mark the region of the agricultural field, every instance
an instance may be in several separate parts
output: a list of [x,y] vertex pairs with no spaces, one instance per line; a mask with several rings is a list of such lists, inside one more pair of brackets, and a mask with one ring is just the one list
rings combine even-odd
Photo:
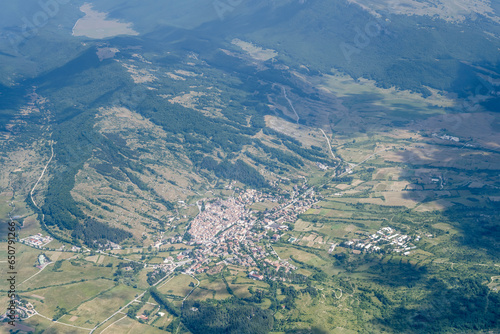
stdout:
[[193,288],[198,282],[190,276],[181,274],[174,277],[164,284],[160,285],[158,289],[160,292],[166,295],[171,295],[180,297],[184,298]]
[[[99,294],[113,287],[114,283],[108,280],[101,279],[78,283],[56,286],[49,288],[34,290],[20,294],[22,297],[28,299],[35,307],[39,313],[50,318],[53,318],[57,312],[57,308],[63,308],[69,311],[75,309],[81,304],[88,300],[94,298]],[[64,317],[59,320],[65,322]]]
[[200,280],[200,284],[198,288],[197,287],[189,297],[189,299],[194,300],[205,300],[210,299],[223,300],[231,297],[227,290],[225,283],[220,278],[216,279],[213,277],[208,277],[208,278]]
[[80,305],[75,309],[69,313],[68,317],[73,317],[74,316],[79,317],[73,323],[80,326],[94,326],[101,322],[120,309],[123,305],[132,300],[139,291],[130,287],[124,286],[117,286],[90,300]]
[[[121,316],[115,321],[112,320],[110,326],[105,327],[105,333],[109,333],[120,334],[124,333],[129,334],[137,333],[152,334],[158,334],[165,333],[165,331],[159,329],[154,327],[139,323],[135,320],[125,317]],[[104,330],[100,331],[96,331],[96,333],[100,333],[104,331]],[[166,325],[163,323],[158,323],[158,325]]]

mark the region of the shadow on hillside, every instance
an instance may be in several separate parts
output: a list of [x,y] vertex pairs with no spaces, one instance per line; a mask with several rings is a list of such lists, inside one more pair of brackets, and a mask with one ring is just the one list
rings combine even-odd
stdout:
[[426,296],[417,303],[406,305],[404,299],[399,307],[394,308],[390,316],[376,321],[383,325],[391,328],[395,331],[401,333],[441,333],[452,327],[461,332],[476,331],[482,329],[491,329],[500,327],[500,293],[490,293],[488,287],[484,286],[481,278],[452,278],[445,284],[442,280],[431,279],[427,281],[423,291]]
[[28,92],[28,87],[22,85],[15,87],[8,87],[0,84],[0,132],[12,131],[7,129],[6,125],[7,126],[15,116],[19,114],[19,108],[24,104],[26,104],[25,97],[24,97]]
[[417,267],[407,262],[403,262],[402,260],[398,262],[379,263],[378,265],[370,267],[369,272],[374,275],[371,280],[381,285],[385,285],[391,287],[397,287],[404,286],[411,287],[425,279],[427,272],[427,268],[424,266]]

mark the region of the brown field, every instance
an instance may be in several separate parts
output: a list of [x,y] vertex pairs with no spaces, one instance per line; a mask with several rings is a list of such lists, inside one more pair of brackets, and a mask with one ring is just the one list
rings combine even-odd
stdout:
[[306,246],[314,248],[320,248],[324,246],[325,242],[325,241],[322,236],[317,235],[319,234],[312,233],[302,238],[299,243]]
[[271,202],[264,202],[260,203],[256,203],[249,207],[253,210],[259,211],[263,211],[267,209],[269,210],[277,206],[278,204],[279,203]]
[[361,198],[357,199],[357,202],[362,203],[372,204],[379,205],[384,205],[385,203],[383,199],[376,197],[378,198]]

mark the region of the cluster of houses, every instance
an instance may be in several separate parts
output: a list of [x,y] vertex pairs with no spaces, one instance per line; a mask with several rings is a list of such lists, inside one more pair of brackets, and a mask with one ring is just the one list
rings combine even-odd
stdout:
[[264,261],[264,265],[267,266],[273,267],[276,271],[278,271],[282,268],[286,274],[298,268],[288,262],[288,261],[280,259],[281,260],[275,260],[265,259]]
[[326,165],[319,162],[316,162],[316,166],[321,170],[325,171],[329,169],[329,166]]
[[[282,200],[282,196],[272,196],[253,189],[249,189],[241,193],[235,198],[230,198],[226,200],[217,200],[205,203],[205,210],[196,217],[191,224],[189,232],[193,239],[194,243],[208,245],[214,244],[216,239],[220,239],[219,236],[226,238],[233,238],[242,240],[248,236],[248,231],[253,225],[256,219],[249,208],[252,204],[263,202],[277,202]],[[237,228],[231,229],[234,224]]]
[[275,230],[286,230],[288,227],[283,223],[290,222],[295,222],[300,214],[305,212],[318,202],[317,196],[312,188],[303,193],[304,194],[277,206],[265,213],[263,221],[266,224],[267,228],[271,228]]
[[42,269],[47,265],[51,263],[51,260],[44,254],[40,254],[37,259],[38,260],[38,264],[35,266],[39,269]]
[[262,259],[269,255],[264,247],[257,244],[265,236],[264,232],[256,232],[251,229],[250,223],[246,222],[240,224],[234,225],[219,235],[212,241],[205,243],[203,248],[196,249],[192,252],[193,264],[187,271],[193,273],[200,273],[209,269],[208,265],[211,261],[210,258],[223,258],[225,263],[248,267],[256,266],[256,260]]
[[[412,250],[418,248],[410,242],[413,239],[407,235],[397,233],[392,227],[385,227],[365,239],[355,239],[344,242],[342,246],[353,249],[353,253],[358,253],[364,252],[368,253],[384,251],[393,251],[399,253],[403,253],[403,255],[409,255]],[[416,236],[414,242],[418,242],[420,240],[420,236]]]
[[215,239],[216,235],[220,233],[234,224],[239,222],[243,222],[250,219],[250,210],[245,208],[245,203],[234,198],[230,198],[226,200],[217,200],[211,203],[209,202],[205,203],[205,210],[200,213],[192,222],[189,232],[193,241],[199,244],[211,244]]
[[[15,305],[15,312],[14,319],[17,320],[23,320],[27,319],[36,314],[36,312],[34,306],[29,302],[23,300],[17,299],[14,301]],[[0,316],[0,322],[6,321],[8,320],[12,320],[11,316],[8,315],[9,310],[7,310],[7,312]]]
[[458,142],[461,140],[457,137],[452,136],[448,135],[444,135],[440,136],[438,134],[434,133],[433,132],[432,136],[440,139],[452,141],[457,142]]
[[259,272],[251,271],[248,276],[249,276],[249,278],[256,280],[263,281],[264,279],[264,275],[257,273]]
[[20,300],[16,300],[16,309],[20,319],[26,319],[36,314],[36,312],[33,305],[29,302],[24,303]]
[[53,238],[49,236],[44,236],[40,233],[37,234],[20,240],[20,242],[24,243],[32,247],[41,248],[45,246],[52,241],[53,241]]

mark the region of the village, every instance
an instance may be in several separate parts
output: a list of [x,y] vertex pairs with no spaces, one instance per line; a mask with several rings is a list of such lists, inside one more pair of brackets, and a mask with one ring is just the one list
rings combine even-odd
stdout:
[[[200,213],[192,222],[187,234],[190,236],[182,242],[197,248],[189,250],[180,251],[176,257],[169,257],[165,259],[164,263],[156,266],[155,276],[160,277],[173,270],[180,265],[187,265],[186,274],[195,274],[222,269],[222,265],[210,269],[209,265],[215,259],[219,264],[229,264],[251,268],[255,268],[259,264],[273,268],[277,271],[281,268],[287,273],[297,268],[285,260],[281,260],[271,247],[270,242],[279,240],[281,232],[288,230],[288,223],[293,223],[301,213],[305,212],[318,202],[317,196],[312,188],[304,187],[300,189],[295,186],[291,199],[285,200],[280,196],[275,196],[251,189],[224,200],[218,199],[205,202],[200,208]],[[249,208],[254,204],[263,202],[274,203],[283,202],[270,209],[257,213]],[[263,276],[253,270],[250,278],[264,280]],[[154,246],[158,246],[164,242],[157,242]],[[170,237],[165,242],[173,241]],[[181,241],[180,237],[174,241]]]

